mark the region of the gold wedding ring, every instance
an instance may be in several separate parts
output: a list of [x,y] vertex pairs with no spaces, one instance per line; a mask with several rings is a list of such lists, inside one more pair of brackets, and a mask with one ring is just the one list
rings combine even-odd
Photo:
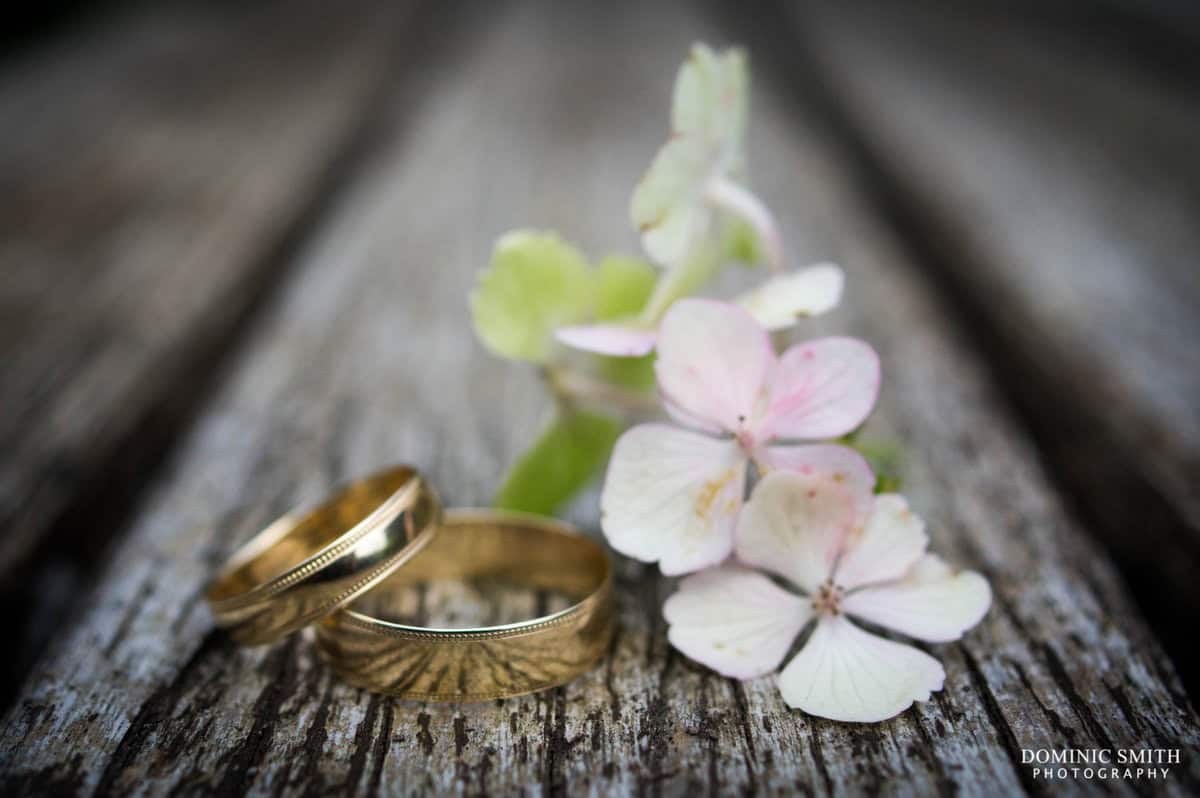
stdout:
[[234,553],[205,593],[216,622],[242,644],[255,645],[270,642],[317,620],[369,590],[411,558],[434,536],[442,512],[439,499],[423,478],[410,466],[395,466],[344,486],[329,500],[309,512],[281,517]]
[[[317,628],[319,649],[338,675],[353,685],[409,699],[460,701],[486,700],[524,694],[565,683],[589,668],[604,654],[612,635],[614,620],[611,565],[603,549],[569,525],[544,517],[485,510],[447,511],[438,533],[417,556],[352,604],[326,618]],[[566,595],[573,603],[565,609],[522,622],[475,628],[428,628],[395,621],[397,605],[414,584],[445,580],[492,580]]]

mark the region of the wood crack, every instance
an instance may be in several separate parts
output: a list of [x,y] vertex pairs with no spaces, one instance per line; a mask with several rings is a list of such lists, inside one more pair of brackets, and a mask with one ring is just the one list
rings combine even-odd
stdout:
[[993,733],[1007,755],[1013,769],[1027,793],[1033,795],[1040,795],[1045,793],[1044,787],[1034,779],[1028,767],[1021,762],[1021,747],[1017,737],[992,691],[976,659],[965,645],[960,644],[956,647],[961,651],[973,684],[978,692],[993,728]]

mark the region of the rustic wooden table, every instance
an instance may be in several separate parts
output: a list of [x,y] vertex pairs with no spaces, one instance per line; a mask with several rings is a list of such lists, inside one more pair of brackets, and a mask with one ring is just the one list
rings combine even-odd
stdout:
[[[914,5],[905,13],[821,3],[740,10],[675,4],[451,4],[305,1],[251,5],[136,5],[8,59],[0,76],[0,354],[0,587],[11,626],[0,759],[0,794],[616,793],[1197,794],[1200,790],[1200,724],[1183,686],[1200,687],[1197,655],[1188,647],[1200,615],[1200,384],[1199,159],[1200,109],[1186,46],[1147,64],[1094,31],[1067,39],[1053,19],[964,18],[942,6]],[[472,338],[465,296],[497,233],[523,225],[557,228],[593,252],[633,239],[625,218],[629,192],[663,135],[673,70],[692,40],[746,43],[756,66],[750,150],[756,186],[778,212],[796,261],[837,260],[848,272],[847,302],[820,329],[867,337],[888,365],[872,432],[905,448],[905,491],[929,521],[937,550],[988,575],[997,595],[992,612],[962,643],[934,647],[947,668],[946,690],[885,724],[853,727],[789,712],[768,679],[738,684],[690,663],[667,646],[659,608],[671,585],[652,568],[619,560],[620,632],[602,666],[562,689],[479,705],[413,704],[381,698],[339,684],[303,638],[243,651],[213,629],[200,595],[216,564],[275,513],[318,497],[333,483],[397,459],[419,464],[455,506],[487,503],[506,464],[534,434],[547,406],[534,374],[490,357]],[[1160,782],[1034,781],[1022,748],[1181,748],[1184,761]],[[575,505],[571,518],[596,531],[595,493]]]

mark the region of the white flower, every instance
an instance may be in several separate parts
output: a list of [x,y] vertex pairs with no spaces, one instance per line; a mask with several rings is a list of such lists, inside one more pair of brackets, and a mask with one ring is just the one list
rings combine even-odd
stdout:
[[718,52],[696,43],[678,75],[673,96],[671,137],[658,153],[635,190],[631,204],[631,218],[651,259],[667,269],[639,317],[603,323],[565,326],[555,331],[558,339],[575,348],[613,356],[643,356],[655,349],[658,320],[672,302],[703,284],[729,258],[724,242],[735,220],[753,231],[762,255],[774,274],[755,289],[735,299],[771,331],[791,326],[800,318],[819,315],[833,309],[840,300],[843,282],[842,269],[832,264],[820,264],[783,274],[783,245],[777,226],[768,208],[745,186],[745,134],[748,100],[748,79],[745,55],[737,49]]
[[815,626],[802,648],[777,677],[782,696],[791,707],[834,720],[865,722],[886,720],[942,688],[945,674],[940,662],[922,651],[863,630],[850,616],[930,643],[955,640],[981,620],[991,603],[990,585],[977,573],[953,569],[926,549],[928,541],[922,520],[911,511],[902,495],[878,495],[865,526],[846,523],[856,513],[850,491],[824,475],[773,471],[759,483],[740,517],[736,533],[736,556],[743,565],[765,569],[789,581],[802,595],[784,589],[762,574],[740,566],[721,566],[687,577],[663,606],[671,643],[683,653],[727,676],[745,679],[769,673],[781,664],[797,638],[810,624]]
[[[748,110],[748,74],[744,52],[734,49],[719,53],[700,43],[694,45],[676,80],[672,106],[671,137],[660,150],[634,192],[631,204],[633,226],[642,234],[643,246],[652,259],[664,265],[676,265],[689,255],[692,247],[712,234],[716,208],[727,207],[755,226],[765,209],[738,184],[745,171],[744,137]],[[771,260],[773,241],[763,241]]]

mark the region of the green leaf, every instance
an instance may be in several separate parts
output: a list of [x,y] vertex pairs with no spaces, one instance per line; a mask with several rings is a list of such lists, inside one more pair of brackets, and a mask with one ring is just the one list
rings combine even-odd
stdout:
[[560,508],[597,473],[606,461],[622,428],[620,422],[606,416],[581,412],[574,412],[557,418],[513,465],[493,504],[499,508],[551,515]]
[[583,320],[590,312],[593,287],[593,275],[583,254],[551,233],[520,230],[505,234],[496,243],[490,268],[482,273],[471,296],[471,305],[475,330],[481,341],[497,355],[541,363],[548,358],[554,328]]
[[[614,321],[634,316],[642,310],[653,292],[659,276],[658,270],[645,260],[627,255],[610,255],[600,262],[596,269],[597,293],[595,314],[597,321]],[[637,391],[647,390],[655,384],[654,355],[637,358],[596,356],[596,375],[608,383]]]
[[598,321],[608,321],[634,315],[644,307],[653,289],[658,276],[657,270],[643,259],[625,255],[610,255],[599,263],[596,270],[596,297],[595,316]]

